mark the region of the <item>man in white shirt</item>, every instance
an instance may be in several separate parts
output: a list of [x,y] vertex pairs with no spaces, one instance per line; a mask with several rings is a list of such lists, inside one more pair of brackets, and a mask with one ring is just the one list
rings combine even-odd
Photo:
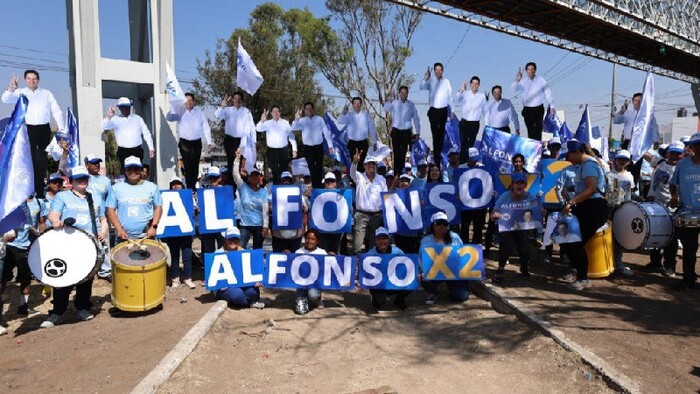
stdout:
[[353,250],[359,254],[369,250],[373,247],[375,241],[373,235],[376,229],[383,225],[382,206],[381,193],[388,191],[384,177],[376,173],[377,163],[376,159],[370,156],[366,157],[364,162],[365,172],[363,173],[359,172],[357,167],[361,156],[360,151],[355,151],[349,172],[352,179],[356,185],[356,196],[355,203],[356,209],[354,218],[353,235]]
[[199,173],[199,165],[201,157],[202,147],[202,139],[205,140],[207,153],[210,152],[212,142],[210,126],[207,119],[201,109],[195,106],[195,98],[193,93],[186,92],[184,106],[177,108],[171,108],[165,119],[169,121],[174,121],[178,122],[178,129],[179,139],[178,146],[184,167],[186,187],[194,190]]
[[440,62],[434,64],[433,68],[435,76],[431,78],[431,74],[429,66],[423,81],[420,83],[420,90],[429,90],[429,105],[428,116],[431,127],[434,161],[436,163],[442,163],[441,155],[444,141],[445,131],[445,127],[447,119],[448,106],[452,107],[452,90],[449,80],[443,77],[444,68]]
[[281,109],[279,105],[272,105],[270,112],[273,118],[268,120],[268,113],[267,109],[264,110],[260,120],[256,127],[257,131],[266,133],[267,156],[268,165],[273,175],[273,184],[281,184],[281,174],[287,169],[289,161],[288,144],[292,146],[292,155],[295,159],[297,155],[297,144],[289,122],[281,117]]
[[479,130],[481,117],[485,110],[487,102],[486,96],[483,92],[479,92],[480,80],[479,76],[473,76],[470,81],[470,90],[467,90],[467,84],[465,81],[460,88],[457,97],[456,104],[462,104],[462,112],[459,124],[460,136],[460,146],[461,150],[460,157],[460,163],[466,163],[468,160],[467,150],[474,145]]
[[537,65],[533,62],[527,62],[526,67],[527,78],[522,78],[522,73],[520,68],[510,88],[515,92],[522,91],[523,110],[522,113],[528,132],[529,139],[541,140],[542,136],[544,112],[544,104],[546,100],[550,107],[550,114],[555,114],[554,103],[554,98],[551,90],[546,80],[542,77],[536,75]]
[[314,114],[314,105],[311,101],[304,104],[304,115],[302,118],[302,109],[297,110],[294,121],[291,126],[292,130],[301,130],[302,134],[302,154],[307,162],[312,180],[313,188],[319,188],[323,187],[323,162],[324,154],[323,143],[324,137],[329,147],[329,153],[332,155],[334,151],[334,145],[328,128],[323,118]]
[[[243,106],[243,96],[241,92],[237,92],[222,101],[219,108],[217,108],[214,114],[216,118],[225,121],[224,149],[227,157],[227,168],[232,169],[234,160],[236,156],[236,151],[240,146],[242,137],[247,136],[256,139],[254,121],[251,113],[247,108]],[[229,103],[234,104],[229,107]]]
[[44,198],[44,182],[47,172],[47,155],[46,150],[51,138],[50,118],[53,117],[60,130],[64,127],[63,115],[52,93],[39,87],[39,73],[32,69],[24,71],[25,88],[18,88],[19,76],[13,75],[7,90],[2,95],[2,103],[15,105],[21,94],[27,96],[28,104],[25,119],[28,135],[34,175],[35,192],[38,198]]
[[[342,115],[337,119],[340,123],[346,125],[346,131],[348,138],[348,152],[360,151],[361,155],[360,161],[364,162],[370,143],[376,143],[377,139],[376,129],[371,117],[366,110],[362,110],[362,99],[359,97],[353,97],[351,102],[353,111],[349,112],[347,103],[345,106]],[[358,168],[358,171],[364,172],[364,168]],[[366,139],[370,137],[370,142]]]
[[142,146],[144,139],[149,149],[149,157],[153,158],[155,153],[152,136],[143,119],[138,115],[132,113],[132,104],[131,100],[125,97],[120,97],[117,102],[117,106],[120,111],[120,115],[115,116],[115,107],[110,107],[107,112],[107,116],[103,120],[102,126],[103,130],[113,130],[118,148],[116,154],[123,168],[125,159],[130,156],[135,156],[142,161],[144,153]]
[[[412,143],[420,137],[420,121],[416,107],[414,103],[408,99],[409,90],[407,86],[400,86],[397,101],[392,90],[389,101],[385,103],[384,108],[387,113],[391,114],[392,128],[390,135],[394,162],[394,168],[400,171],[403,167],[405,163],[406,155]],[[411,129],[412,122],[414,127],[412,134]]]
[[502,98],[502,87],[499,85],[495,85],[492,89],[492,99],[487,103],[486,108],[485,125],[509,133],[511,132],[509,125],[512,120],[516,135],[520,135],[520,126],[518,117],[512,103],[509,99]]
[[[634,123],[641,104],[643,93],[634,93],[632,100],[633,109],[628,109],[628,102],[626,99],[619,112],[614,115],[613,122],[615,124],[623,124],[623,132],[621,141],[621,149],[628,149],[634,127]],[[658,125],[655,118],[652,113],[652,128],[656,129],[658,134]]]

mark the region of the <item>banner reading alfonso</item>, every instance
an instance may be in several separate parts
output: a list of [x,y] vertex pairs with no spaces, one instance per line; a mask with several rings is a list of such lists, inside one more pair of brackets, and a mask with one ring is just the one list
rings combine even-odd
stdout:
[[481,143],[479,148],[482,154],[484,164],[492,175],[496,175],[502,173],[509,173],[513,171],[512,158],[516,153],[521,153],[525,158],[525,167],[528,172],[535,173],[542,153],[542,145],[540,141],[530,139],[511,134],[489,127],[485,127],[483,134]]
[[498,208],[501,215],[498,220],[499,232],[503,232],[523,230],[530,230],[542,228],[542,220],[539,199],[535,197],[531,199],[508,203]]

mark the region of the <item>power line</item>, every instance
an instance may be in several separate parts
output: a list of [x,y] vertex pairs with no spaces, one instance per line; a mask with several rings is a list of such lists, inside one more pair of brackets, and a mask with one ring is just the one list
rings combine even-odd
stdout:
[[445,65],[445,66],[449,65],[451,61],[461,46],[465,39],[472,25],[470,24],[469,24],[463,36],[455,49],[449,59]]

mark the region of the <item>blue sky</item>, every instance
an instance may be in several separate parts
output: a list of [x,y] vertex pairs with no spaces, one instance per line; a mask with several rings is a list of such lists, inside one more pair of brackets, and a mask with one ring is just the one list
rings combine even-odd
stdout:
[[[610,102],[612,64],[541,44],[448,19],[427,14],[414,38],[414,53],[406,65],[407,72],[421,78],[427,66],[439,60],[446,65],[445,76],[451,80],[454,89],[473,75],[480,75],[483,91],[496,84],[503,85],[505,98],[511,96],[509,87],[518,68],[528,61],[538,62],[538,73],[550,81],[558,109],[564,109],[569,124],[577,124],[583,110],[580,106],[590,104],[593,123],[607,128],[609,108],[602,107]],[[20,73],[30,66],[41,68],[41,86],[53,91],[61,107],[65,108],[71,104],[68,76],[66,13],[64,1],[23,0],[3,4],[5,15],[16,15],[17,26],[6,30],[0,38],[0,82],[4,88],[13,72]],[[203,59],[206,49],[213,50],[217,38],[227,38],[235,28],[246,27],[250,12],[264,1],[242,0],[206,0],[194,1],[174,0],[175,69],[180,81],[196,77],[196,59]],[[100,37],[103,57],[128,58],[128,25],[125,0],[101,0],[100,4],[102,33]],[[660,124],[669,123],[679,106],[685,106],[691,114],[694,110],[689,84],[656,75],[656,116]],[[645,73],[618,65],[616,106],[620,106],[625,98],[642,89]],[[318,16],[327,14],[323,0],[293,1],[276,1],[284,8],[307,7]],[[427,110],[427,92],[418,91],[416,82],[412,88],[411,99],[417,103],[422,114]],[[325,94],[336,95],[336,91],[319,75]],[[11,106],[1,105],[0,116],[7,116],[11,111]],[[32,8],[31,24],[19,23]]]

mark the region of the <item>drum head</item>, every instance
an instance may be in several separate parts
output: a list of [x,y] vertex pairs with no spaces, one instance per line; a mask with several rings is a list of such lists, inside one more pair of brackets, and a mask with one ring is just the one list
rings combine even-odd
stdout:
[[92,274],[98,263],[98,245],[95,238],[80,230],[70,227],[59,229],[50,229],[43,233],[31,244],[28,254],[28,262],[30,270],[38,280],[47,285],[54,287],[65,287],[77,284]]
[[646,239],[649,233],[648,220],[642,208],[636,202],[627,202],[618,208],[615,212],[613,219],[613,233],[615,238],[623,248],[630,250],[634,250],[642,246]]

